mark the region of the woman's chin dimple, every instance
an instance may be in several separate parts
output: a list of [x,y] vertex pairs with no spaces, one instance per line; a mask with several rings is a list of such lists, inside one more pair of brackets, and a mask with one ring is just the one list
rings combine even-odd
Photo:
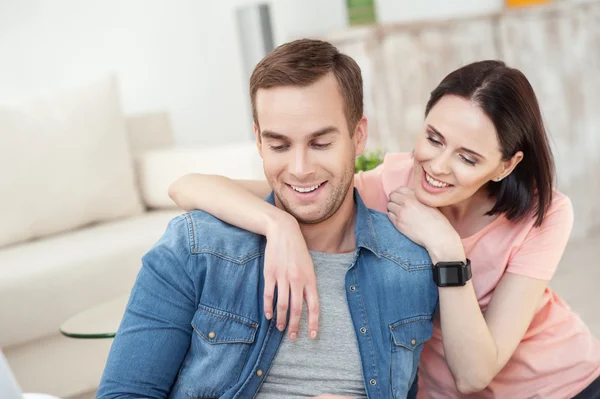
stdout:
[[443,207],[453,205],[455,202],[444,193],[434,194],[428,192],[423,189],[415,191],[415,195],[417,199],[423,204],[435,208]]
[[422,190],[416,190],[415,195],[416,199],[423,204],[430,207],[435,207],[444,206],[439,204],[439,200],[434,200],[436,199],[432,198],[432,194],[430,194],[426,192],[419,192]]

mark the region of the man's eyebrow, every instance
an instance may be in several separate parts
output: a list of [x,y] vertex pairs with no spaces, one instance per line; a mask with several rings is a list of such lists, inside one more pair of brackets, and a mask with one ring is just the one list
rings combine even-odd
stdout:
[[[460,149],[466,152],[470,153],[483,159],[485,159],[486,158],[482,155],[470,149],[463,147],[460,148]],[[432,131],[443,139],[445,140],[445,138],[436,128],[429,124],[426,126]]]
[[289,140],[287,136],[268,130],[265,130],[261,132],[261,137],[266,138],[268,138],[276,140]]
[[[327,134],[334,133],[339,133],[339,129],[333,126],[328,126],[312,133],[309,136],[310,140]],[[265,130],[261,132],[261,137],[268,138],[276,140],[289,141],[288,137],[282,134],[269,130]]]
[[333,126],[329,126],[324,128],[310,134],[310,138],[312,139],[325,135],[332,133],[339,133],[339,129]]

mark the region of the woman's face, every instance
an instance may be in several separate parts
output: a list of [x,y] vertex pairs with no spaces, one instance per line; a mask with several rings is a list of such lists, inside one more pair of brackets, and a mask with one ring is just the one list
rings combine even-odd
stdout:
[[416,142],[414,153],[415,194],[419,201],[431,207],[440,207],[456,205],[470,198],[491,180],[504,176],[515,167],[503,161],[495,127],[492,122],[479,107],[469,100],[454,95],[446,95],[440,99],[430,111],[424,123],[424,127]]

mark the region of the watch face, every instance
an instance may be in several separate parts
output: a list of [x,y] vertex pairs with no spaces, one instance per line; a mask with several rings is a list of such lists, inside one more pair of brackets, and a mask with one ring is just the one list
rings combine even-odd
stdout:
[[465,285],[467,281],[471,279],[471,275],[470,260],[467,258],[466,264],[462,262],[439,262],[434,265],[434,273],[433,278],[436,284],[441,287],[456,286],[461,286]]
[[439,276],[441,281],[447,283],[447,284],[458,283],[459,279],[459,271],[458,267],[440,267],[439,270]]

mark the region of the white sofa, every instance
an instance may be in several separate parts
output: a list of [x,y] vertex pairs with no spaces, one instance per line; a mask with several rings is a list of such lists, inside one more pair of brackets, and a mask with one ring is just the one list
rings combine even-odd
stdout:
[[111,78],[99,81],[84,88],[14,106],[0,106],[0,307],[0,344],[19,383],[25,392],[42,392],[65,398],[83,395],[97,388],[112,339],[82,340],[63,337],[58,328],[70,316],[129,292],[141,265],[140,258],[161,236],[169,220],[179,214],[167,195],[168,185],[178,177],[192,171],[224,174],[239,178],[262,178],[262,166],[252,141],[218,147],[182,149],[174,148],[167,115],[163,113],[124,117],[120,110],[116,80]]

